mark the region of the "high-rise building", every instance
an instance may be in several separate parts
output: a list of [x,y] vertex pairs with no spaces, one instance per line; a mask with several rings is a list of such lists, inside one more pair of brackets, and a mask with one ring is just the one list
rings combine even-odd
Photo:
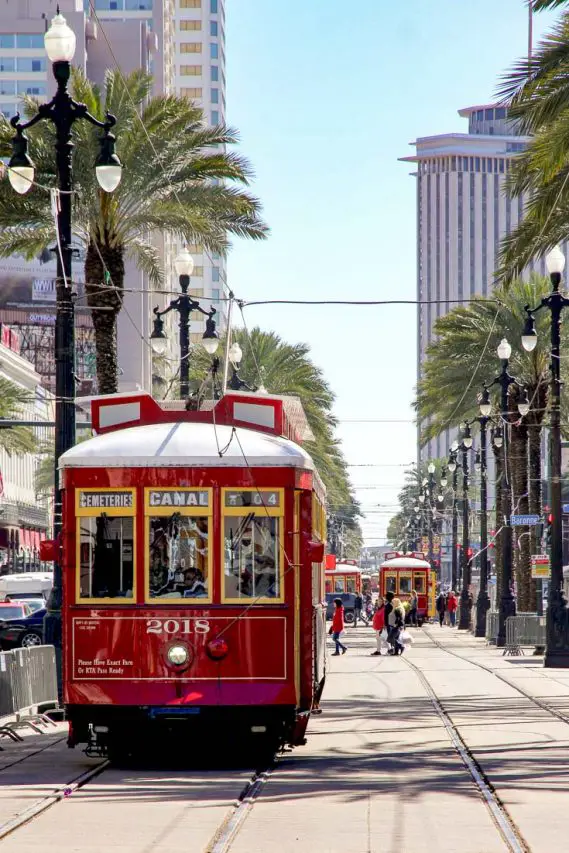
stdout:
[[[81,67],[94,82],[102,84],[106,69],[118,66],[124,74],[142,66],[154,76],[154,94],[177,92],[187,96],[203,107],[205,120],[213,124],[225,120],[225,0],[55,0],[0,0],[0,109],[7,117],[15,114],[23,93],[49,99],[55,87],[43,43],[43,35],[58,5],[78,38],[74,65]],[[125,390],[139,386],[150,390],[152,385],[152,364],[149,340],[152,329],[152,305],[168,302],[178,285],[172,262],[181,246],[168,238],[158,235],[156,239],[164,262],[167,295],[151,294],[147,278],[131,263],[127,263],[125,304],[118,321],[119,362],[122,386]],[[55,265],[53,256],[46,255],[30,265],[19,258],[0,261],[0,280],[13,279],[15,266],[18,273],[18,295],[2,302],[0,309],[11,309],[11,315],[0,316],[0,320],[40,327],[40,332],[27,331],[22,340],[41,340],[43,349],[53,325]],[[221,301],[226,262],[220,256],[203,251],[202,246],[190,246],[196,264],[191,284],[191,293],[218,310],[218,326],[225,323],[225,303]],[[89,312],[78,312],[78,324],[87,329],[78,333],[81,346],[78,359],[81,370],[81,357],[90,370],[79,374],[92,379],[94,362],[87,339],[92,333]],[[175,364],[178,356],[177,327],[171,315],[168,319],[171,364]],[[203,317],[196,313],[192,318],[192,341],[200,340],[204,328]],[[80,282],[83,271],[82,259],[76,258],[74,262],[74,279]],[[16,308],[25,311],[25,316],[15,317]],[[0,288],[0,292],[11,293],[9,288]]]
[[[400,159],[416,164],[417,198],[417,298],[420,302],[417,311],[418,341],[417,375],[420,380],[427,347],[433,339],[435,321],[462,301],[467,301],[474,295],[484,296],[491,293],[502,239],[514,229],[523,217],[526,198],[511,198],[505,191],[505,180],[514,158],[527,146],[529,139],[519,135],[507,116],[507,109],[502,105],[488,104],[461,109],[458,115],[468,119],[468,133],[451,133],[419,138],[414,142],[416,154]],[[448,430],[419,451],[419,459],[445,457],[456,432]],[[529,268],[545,275],[545,262],[541,260]]]

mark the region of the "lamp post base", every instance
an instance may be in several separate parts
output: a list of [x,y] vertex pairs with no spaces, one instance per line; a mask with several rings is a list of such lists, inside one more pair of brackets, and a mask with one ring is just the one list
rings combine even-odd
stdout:
[[500,602],[499,624],[496,642],[496,647],[504,647],[506,643],[506,620],[511,616],[516,616],[516,602],[513,594],[510,592],[503,595]]
[[43,641],[46,645],[50,645],[54,646],[55,652],[58,694],[59,700],[61,703],[63,690],[62,685],[62,629],[61,606],[61,597],[60,590],[54,586],[50,595],[47,605],[47,612],[44,618],[43,625]]
[[461,594],[460,603],[460,615],[458,629],[461,630],[470,630],[471,626],[472,616],[471,612],[472,604],[471,598],[467,589],[463,589]]
[[490,607],[490,599],[486,591],[481,590],[479,593],[476,604],[476,620],[475,637],[485,637],[486,633],[487,619],[487,612]]
[[544,661],[544,667],[553,668],[569,668],[569,611],[564,594],[560,591],[550,595],[547,613],[546,638],[546,647]]

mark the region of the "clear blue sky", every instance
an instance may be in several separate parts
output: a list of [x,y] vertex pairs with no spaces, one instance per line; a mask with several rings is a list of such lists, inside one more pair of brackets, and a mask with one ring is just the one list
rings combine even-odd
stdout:
[[[240,130],[243,152],[253,161],[257,178],[253,189],[262,200],[272,235],[264,245],[240,242],[229,257],[229,283],[239,298],[362,299],[416,298],[415,181],[398,157],[411,153],[409,142],[420,136],[451,131],[466,132],[466,122],[457,115],[458,108],[492,100],[499,75],[527,50],[527,7],[524,0],[358,0],[357,4],[328,0],[229,0],[227,12],[228,121]],[[307,341],[337,396],[335,411],[341,420],[340,433],[348,463],[373,463],[381,468],[350,468],[359,499],[369,514],[362,524],[367,544],[380,544],[403,478],[403,465],[416,459],[416,434],[411,407],[416,377],[416,307],[325,307],[273,306],[247,309],[247,323],[275,331],[288,341]],[[554,13],[534,16],[535,40],[552,25]],[[402,420],[398,423],[346,423],[347,419],[381,419]]]

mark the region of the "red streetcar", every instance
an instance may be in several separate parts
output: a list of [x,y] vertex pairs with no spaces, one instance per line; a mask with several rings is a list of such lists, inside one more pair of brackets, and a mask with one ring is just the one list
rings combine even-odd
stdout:
[[302,744],[311,709],[324,686],[326,637],[323,568],[325,531],[324,490],[310,457],[298,444],[308,430],[301,404],[295,399],[236,393],[227,394],[208,411],[187,412],[181,403],[157,403],[145,393],[103,396],[90,401],[96,436],[65,453],[61,459],[64,490],[63,545],[64,607],[63,611],[64,699],[70,727],[69,745],[84,744],[121,755],[152,734],[186,727],[241,741],[246,737],[271,748]]
[[415,589],[418,599],[417,615],[420,624],[435,615],[435,604],[436,574],[422,552],[414,552],[405,554],[400,552],[391,552],[384,555],[384,561],[380,568],[380,592],[383,597],[388,592],[392,592],[404,602],[409,600],[411,591]]
[[326,562],[325,574],[326,590],[327,593],[362,593],[362,573],[355,560],[338,561],[334,555],[326,555]]

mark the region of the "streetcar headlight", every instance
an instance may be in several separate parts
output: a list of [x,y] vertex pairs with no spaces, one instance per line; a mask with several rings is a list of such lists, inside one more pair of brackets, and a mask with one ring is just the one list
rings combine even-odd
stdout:
[[188,653],[187,649],[183,646],[178,645],[174,645],[168,649],[167,656],[170,663],[174,665],[182,665],[186,663],[188,659]]

